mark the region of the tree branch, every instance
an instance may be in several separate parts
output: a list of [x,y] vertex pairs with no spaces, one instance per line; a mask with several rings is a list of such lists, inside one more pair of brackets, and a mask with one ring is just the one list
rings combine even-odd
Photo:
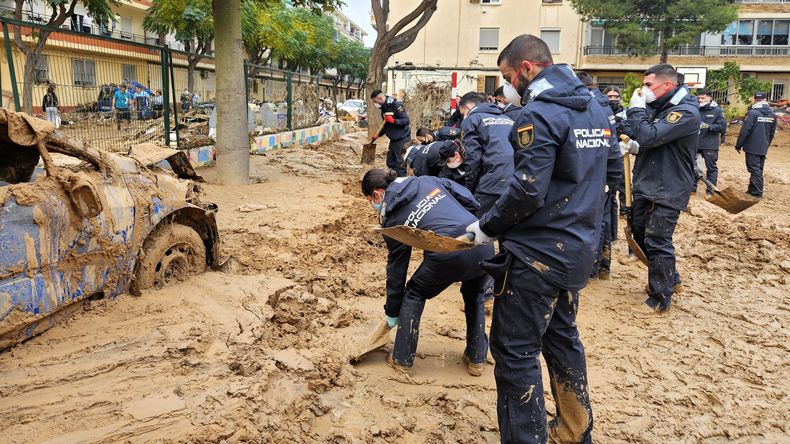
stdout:
[[425,27],[435,11],[436,11],[436,6],[434,3],[434,6],[425,10],[416,24],[407,30],[393,38],[389,46],[389,50],[390,54],[394,54],[404,50],[413,43],[420,31]]
[[[393,27],[388,30],[388,33],[395,35],[425,12],[429,8],[436,9],[437,1],[439,0],[422,0],[421,4],[410,13],[396,23]],[[430,18],[430,14],[428,17]]]

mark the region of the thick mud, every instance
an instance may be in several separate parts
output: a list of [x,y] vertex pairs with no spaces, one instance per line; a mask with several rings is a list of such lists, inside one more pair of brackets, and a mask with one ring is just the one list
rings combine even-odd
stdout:
[[[91,302],[63,324],[0,355],[0,425],[5,442],[367,442],[464,443],[498,442],[493,364],[478,379],[467,374],[462,363],[464,328],[461,297],[456,285],[426,305],[417,357],[411,377],[399,376],[385,364],[385,351],[374,352],[353,367],[345,359],[354,338],[368,333],[383,315],[386,250],[380,236],[371,231],[376,221],[368,202],[359,195],[358,181],[364,171],[357,161],[365,137],[360,133],[321,147],[282,150],[252,159],[257,184],[231,188],[208,184],[206,200],[220,204],[218,218],[226,261],[220,272],[206,272],[174,287]],[[615,242],[612,278],[593,282],[583,291],[578,322],[587,354],[596,442],[787,442],[790,438],[790,368],[787,364],[790,320],[790,137],[781,132],[766,164],[766,200],[736,217],[694,197],[689,213],[682,214],[676,236],[679,269],[686,289],[666,315],[644,315],[635,310],[645,297],[646,269],[639,262],[625,260],[625,239]],[[720,158],[720,185],[745,188],[747,177],[742,157],[725,145]],[[200,171],[211,181],[214,171]],[[549,413],[554,404],[547,390]]]

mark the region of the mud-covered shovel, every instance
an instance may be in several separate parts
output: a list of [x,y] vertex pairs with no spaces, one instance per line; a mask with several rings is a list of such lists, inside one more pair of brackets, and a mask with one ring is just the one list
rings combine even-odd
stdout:
[[[363,149],[361,157],[361,163],[366,164],[370,164],[374,163],[375,159],[376,149],[376,144],[372,139],[369,143],[363,145]],[[382,120],[382,122],[377,130],[374,134],[377,136],[380,134],[386,123],[386,120]],[[385,113],[385,115],[394,115],[394,113]]]
[[377,324],[367,337],[361,338],[353,343],[353,349],[349,355],[349,362],[354,363],[358,362],[364,356],[386,345],[390,342],[390,329],[386,320],[383,320]]
[[373,231],[415,248],[421,249],[425,251],[440,253],[446,253],[464,250],[474,248],[475,245],[470,238],[463,236],[456,238],[445,236],[430,231],[402,225],[384,228],[376,227]]
[[713,190],[713,196],[706,198],[707,201],[726,210],[732,214],[737,214],[745,210],[758,203],[761,200],[748,194],[730,187],[720,190],[708,180],[700,170],[695,169],[695,175],[697,179],[703,181],[710,190]]
[[[648,260],[645,254],[634,238],[631,229],[631,217],[632,195],[631,170],[630,153],[624,153],[624,174],[626,210],[626,225],[624,229],[625,237],[630,250],[640,261],[646,265],[648,265]],[[623,135],[621,138],[626,144],[629,140],[628,137]]]

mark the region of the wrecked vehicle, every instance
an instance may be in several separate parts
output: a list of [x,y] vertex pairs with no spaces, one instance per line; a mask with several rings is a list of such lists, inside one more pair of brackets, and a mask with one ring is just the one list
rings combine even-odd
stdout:
[[[136,145],[125,155],[93,149],[56,131],[52,123],[23,114],[0,109],[0,350],[40,333],[77,308],[87,298],[112,297],[127,291],[137,294],[145,288],[165,286],[216,264],[219,241],[215,218],[216,206],[199,201],[201,177],[196,174],[184,152],[157,147],[151,144]],[[172,171],[156,166],[167,160]]]

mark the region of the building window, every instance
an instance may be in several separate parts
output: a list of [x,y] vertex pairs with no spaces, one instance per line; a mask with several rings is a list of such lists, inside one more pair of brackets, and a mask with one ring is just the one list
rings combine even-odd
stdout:
[[542,3],[547,4],[561,4],[562,2],[562,0],[542,0]]
[[126,39],[132,39],[132,22],[131,18],[125,17],[121,17],[120,23],[121,27],[121,38]]
[[39,55],[36,61],[36,65],[34,69],[34,82],[37,84],[45,83],[49,81],[48,70],[48,57],[45,55]]
[[498,50],[499,28],[480,28],[479,47],[480,51],[494,51]]
[[498,82],[499,76],[485,76],[485,80],[484,91],[487,94],[493,95],[498,87]]
[[771,100],[776,101],[783,99],[784,99],[785,84],[783,83],[774,83],[772,87]]
[[124,64],[122,68],[122,75],[123,79],[136,81],[137,80],[136,69],[136,65],[130,64]]
[[607,88],[611,86],[615,86],[623,89],[625,86],[625,82],[624,77],[607,77],[597,76],[597,84],[598,88],[602,93]]
[[784,46],[788,45],[788,34],[790,34],[790,20],[783,20],[762,19],[758,20],[741,20],[732,23],[722,32],[721,39],[721,44],[726,46],[735,45],[742,45],[749,46],[753,45],[768,46]]
[[481,0],[481,4],[493,5],[497,5],[501,4],[501,0]]
[[541,30],[541,38],[548,46],[552,53],[560,53],[560,30]]
[[72,59],[73,77],[73,84],[77,86],[96,86],[95,65],[95,61],[78,59]]

